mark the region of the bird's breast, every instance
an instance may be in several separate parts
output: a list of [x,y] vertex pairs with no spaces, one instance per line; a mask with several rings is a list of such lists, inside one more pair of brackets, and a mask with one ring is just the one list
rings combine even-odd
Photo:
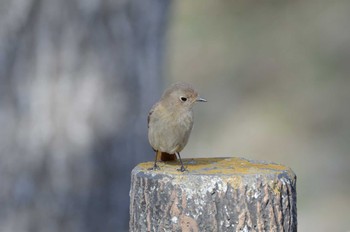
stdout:
[[149,126],[149,140],[152,146],[155,150],[159,150],[171,154],[181,151],[187,143],[190,134],[192,129],[193,123],[193,114],[191,110],[185,111],[180,111],[169,113],[169,111],[163,110],[160,108],[154,111],[151,118]]
[[174,117],[178,120],[175,120],[175,123],[184,128],[184,129],[191,130],[193,125],[193,115],[192,111],[186,111],[188,112],[183,112],[177,115],[177,117]]

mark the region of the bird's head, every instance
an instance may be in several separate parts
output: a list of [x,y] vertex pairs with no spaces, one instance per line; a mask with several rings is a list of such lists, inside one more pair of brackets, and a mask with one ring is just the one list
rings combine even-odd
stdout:
[[174,107],[181,109],[191,109],[195,102],[206,102],[206,100],[200,97],[198,93],[191,85],[187,84],[188,83],[180,82],[182,83],[177,83],[172,85],[167,89],[165,91],[162,97],[162,100],[166,102],[169,106]]

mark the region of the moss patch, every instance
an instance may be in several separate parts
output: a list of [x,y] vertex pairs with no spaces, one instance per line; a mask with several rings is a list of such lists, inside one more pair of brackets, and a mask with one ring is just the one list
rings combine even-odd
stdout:
[[180,166],[180,161],[161,162],[157,162],[161,170],[147,170],[153,166],[153,162],[147,162],[139,164],[136,168],[144,172],[163,173],[173,175],[184,175],[188,174],[195,175],[220,175],[259,174],[266,174],[270,173],[273,174],[283,172],[283,171],[292,172],[288,167],[278,164],[261,161],[253,161],[242,158],[232,157],[228,158],[207,158],[185,159],[183,161],[187,171],[183,172],[176,171]]

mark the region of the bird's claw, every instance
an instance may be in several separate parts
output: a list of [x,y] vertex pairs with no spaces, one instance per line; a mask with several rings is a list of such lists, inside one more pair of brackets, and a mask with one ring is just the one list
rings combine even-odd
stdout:
[[178,169],[176,170],[182,172],[184,172],[188,170],[183,166],[182,166]]
[[158,165],[154,165],[153,167],[147,169],[150,170],[160,170],[160,167]]

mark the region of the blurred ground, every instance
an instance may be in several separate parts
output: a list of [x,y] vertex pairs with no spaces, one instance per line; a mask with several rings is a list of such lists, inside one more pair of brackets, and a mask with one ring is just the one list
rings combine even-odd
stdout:
[[167,74],[169,83],[181,80],[192,83],[209,102],[195,106],[195,125],[189,143],[183,153],[183,157],[233,156],[272,161],[290,166],[298,176],[298,219],[300,231],[350,231],[350,215],[348,211],[350,204],[350,153],[350,76],[350,32],[349,28],[350,16],[350,1],[344,1],[242,1],[203,1],[174,1],[171,27],[168,36],[169,41]]

